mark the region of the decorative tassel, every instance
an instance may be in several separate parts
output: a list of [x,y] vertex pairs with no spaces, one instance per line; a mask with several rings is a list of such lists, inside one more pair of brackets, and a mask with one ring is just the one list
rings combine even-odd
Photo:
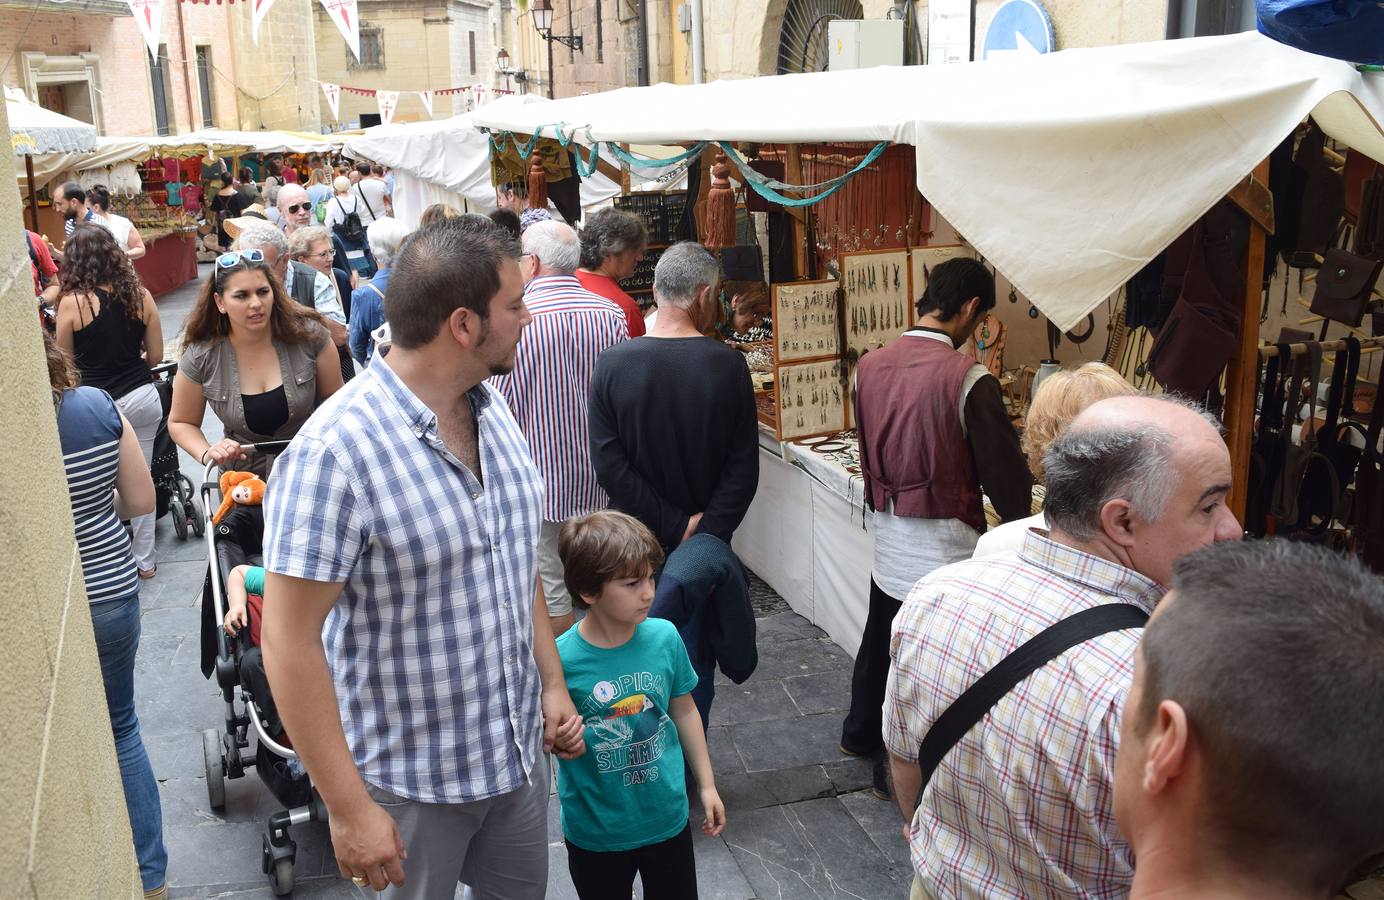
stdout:
[[706,200],[706,226],[703,244],[708,248],[719,248],[735,246],[735,195],[729,179],[730,170],[725,153],[718,151],[710,171],[711,181]]
[[546,173],[541,152],[534,151],[531,158],[528,182],[528,209],[548,209],[548,195]]

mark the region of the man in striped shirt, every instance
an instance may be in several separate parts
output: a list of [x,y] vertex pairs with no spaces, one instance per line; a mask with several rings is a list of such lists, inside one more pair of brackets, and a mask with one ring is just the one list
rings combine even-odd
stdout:
[[580,244],[574,229],[555,220],[536,223],[524,231],[521,265],[526,281],[524,299],[532,318],[518,345],[514,370],[492,380],[505,397],[529,444],[546,487],[538,553],[538,568],[554,635],[559,635],[573,624],[572,600],[565,584],[558,549],[558,530],[563,520],[607,507],[609,499],[599,485],[589,455],[587,412],[590,380],[599,354],[628,336],[624,314],[615,303],[583,288],[574,274],[580,260]]

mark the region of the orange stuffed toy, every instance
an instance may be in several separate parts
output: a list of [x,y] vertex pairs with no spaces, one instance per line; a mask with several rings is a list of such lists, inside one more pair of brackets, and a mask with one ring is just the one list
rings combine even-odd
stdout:
[[223,495],[222,503],[213,518],[213,524],[219,524],[234,505],[258,505],[262,503],[266,486],[265,482],[251,472],[239,471],[227,471],[220,476],[220,488]]

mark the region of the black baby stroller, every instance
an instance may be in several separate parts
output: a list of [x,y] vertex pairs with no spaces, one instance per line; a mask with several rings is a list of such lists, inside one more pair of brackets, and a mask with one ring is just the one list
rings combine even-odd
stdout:
[[[204,470],[202,491],[209,570],[204,588],[202,627],[203,673],[209,678],[214,671],[226,705],[224,732],[209,728],[203,732],[208,798],[213,810],[225,807],[225,779],[241,778],[250,766],[285,808],[271,815],[262,838],[262,870],[267,874],[274,894],[283,896],[293,891],[296,842],[287,834],[290,826],[312,821],[326,822],[327,811],[296,755],[282,733],[271,735],[266,716],[242,667],[248,655],[258,651],[251,647],[250,628],[245,626],[236,637],[228,636],[222,626],[227,610],[227,586],[235,566],[262,564],[263,513],[260,506],[235,507],[215,526],[210,521],[211,512],[219,507],[221,498],[215,463],[209,463]],[[248,452],[279,452],[288,445],[282,441],[242,446]],[[256,742],[251,750],[251,734]]]
[[172,401],[173,378],[178,368],[177,362],[166,362],[151,369],[162,407],[162,417],[153,442],[151,472],[156,490],[156,517],[161,518],[166,514],[171,514],[175,532],[180,540],[186,540],[190,532],[197,537],[202,537],[205,529],[202,511],[197,504],[192,483],[180,470],[178,449],[168,434],[167,423]]

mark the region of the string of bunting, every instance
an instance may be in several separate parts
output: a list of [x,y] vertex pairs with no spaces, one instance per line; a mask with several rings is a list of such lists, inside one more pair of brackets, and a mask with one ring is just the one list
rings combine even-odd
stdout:
[[[852,178],[873,164],[887,149],[889,142],[883,141],[875,145],[853,169],[835,178],[814,184],[795,185],[769,178],[754,170],[728,142],[716,142],[720,148],[739,171],[749,187],[766,199],[778,205],[798,208],[810,206],[825,200],[841,188]],[[592,141],[590,145],[590,164],[586,163],[579,150],[577,154],[577,168],[582,177],[588,177],[596,170],[601,143],[605,143],[607,150],[626,167],[645,169],[665,169],[700,156],[709,142],[700,142],[676,156],[657,159],[637,156],[616,143]],[[538,126],[523,145],[512,132],[490,133],[488,137],[493,154],[502,154],[507,145],[513,145],[521,159],[526,160],[531,156],[543,131],[550,128],[561,148],[569,148],[573,142],[578,129],[574,128],[568,133],[564,132],[565,123],[559,122]],[[795,198],[785,196],[781,191],[797,193],[814,193],[811,197]]]
[[[434,89],[428,92],[435,96],[452,95],[466,92],[471,90],[477,85],[467,85],[438,89]],[[363,96],[376,96],[380,91],[376,89],[365,88],[342,85],[338,85],[339,90]],[[512,94],[514,91],[493,88],[483,85],[490,94]],[[400,91],[400,93],[424,93],[421,91]]]

